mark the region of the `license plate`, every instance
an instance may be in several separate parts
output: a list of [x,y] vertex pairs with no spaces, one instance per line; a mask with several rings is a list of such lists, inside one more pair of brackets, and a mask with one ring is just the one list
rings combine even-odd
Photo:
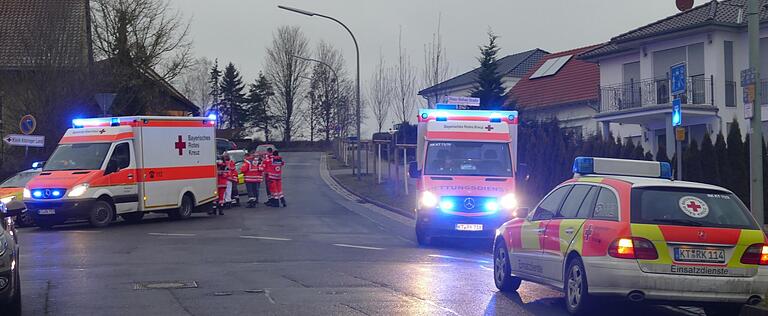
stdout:
[[483,225],[481,224],[456,224],[455,228],[459,231],[482,231],[483,229]]
[[725,251],[721,249],[692,248],[685,247],[678,247],[674,249],[674,257],[675,261],[682,262],[690,262],[713,263],[725,263]]
[[38,209],[38,214],[41,215],[51,215],[56,213],[54,209],[40,209],[39,211]]

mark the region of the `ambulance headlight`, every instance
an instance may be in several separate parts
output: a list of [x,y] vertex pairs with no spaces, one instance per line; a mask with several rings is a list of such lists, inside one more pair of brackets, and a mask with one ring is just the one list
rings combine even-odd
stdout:
[[4,204],[8,204],[9,203],[15,199],[15,196],[7,196],[9,197],[0,198],[0,203]]
[[514,209],[518,206],[518,202],[516,196],[512,193],[511,193],[504,195],[499,201],[502,208],[509,210]]
[[438,204],[438,200],[437,196],[432,193],[428,191],[424,191],[421,196],[420,200],[420,204],[425,207],[431,208],[436,206]]
[[23,198],[31,198],[32,196],[31,191],[29,189],[25,188],[23,190]]
[[83,183],[72,188],[72,189],[68,195],[68,197],[78,197],[84,194],[90,185],[87,183]]

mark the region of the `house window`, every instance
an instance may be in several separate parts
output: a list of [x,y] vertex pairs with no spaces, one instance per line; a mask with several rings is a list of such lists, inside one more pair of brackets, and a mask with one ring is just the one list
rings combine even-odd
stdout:
[[566,127],[562,128],[563,132],[567,135],[571,135],[578,138],[583,138],[583,130],[582,126],[575,126],[571,127]]
[[725,106],[730,107],[736,107],[736,83],[734,80],[733,48],[733,41],[724,41],[724,67],[725,73],[724,77],[725,83]]

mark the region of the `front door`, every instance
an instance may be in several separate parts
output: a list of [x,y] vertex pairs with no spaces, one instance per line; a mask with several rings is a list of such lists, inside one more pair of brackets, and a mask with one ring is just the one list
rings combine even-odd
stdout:
[[[514,249],[515,247],[510,251],[510,265],[513,272],[538,276],[542,276],[544,271],[541,259],[544,240],[545,228],[556,213],[569,190],[571,186],[564,186],[558,188],[551,192],[521,224],[519,249]],[[511,240],[514,240],[514,236],[511,236]]]
[[138,210],[138,203],[139,199],[138,194],[136,162],[133,156],[132,142],[122,142],[116,144],[108,162],[105,172],[107,174],[112,191],[117,214],[133,212]]
[[579,233],[582,226],[588,217],[591,211],[592,205],[599,188],[588,185],[580,184],[576,184],[569,193],[556,215],[546,226],[542,258],[545,277],[559,282],[562,281],[564,261],[569,249],[571,249],[571,244]]

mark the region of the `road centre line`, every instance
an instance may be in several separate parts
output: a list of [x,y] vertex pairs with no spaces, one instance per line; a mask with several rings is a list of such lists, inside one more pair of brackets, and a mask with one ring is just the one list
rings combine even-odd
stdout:
[[345,244],[333,244],[334,246],[352,248],[362,249],[371,250],[384,250],[384,248],[372,247],[365,246],[361,246]]
[[158,236],[162,236],[181,237],[192,237],[197,235],[195,234],[177,233],[148,233],[148,235]]
[[271,240],[278,241],[290,241],[293,239],[285,238],[274,237],[256,236],[252,236],[242,235],[244,236],[239,236],[240,238],[251,239]]

